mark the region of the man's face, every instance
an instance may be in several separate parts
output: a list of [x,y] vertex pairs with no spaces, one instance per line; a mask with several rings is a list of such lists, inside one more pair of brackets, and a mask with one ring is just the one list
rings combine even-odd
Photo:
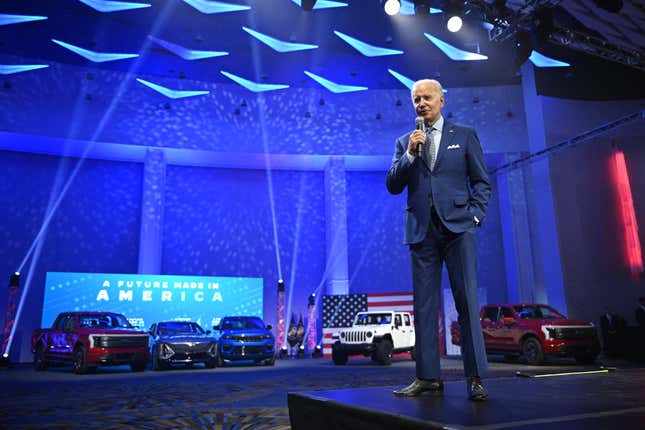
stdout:
[[412,95],[412,99],[415,111],[417,115],[424,118],[424,122],[429,125],[434,124],[439,119],[444,103],[444,97],[436,85],[430,82],[423,82],[415,85]]

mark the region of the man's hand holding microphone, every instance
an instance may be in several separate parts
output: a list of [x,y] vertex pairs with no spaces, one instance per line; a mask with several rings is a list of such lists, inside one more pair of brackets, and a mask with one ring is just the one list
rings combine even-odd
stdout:
[[423,117],[417,117],[415,121],[416,125],[415,131],[410,135],[407,150],[408,154],[413,157],[421,157],[424,143],[426,138],[424,130],[424,121]]

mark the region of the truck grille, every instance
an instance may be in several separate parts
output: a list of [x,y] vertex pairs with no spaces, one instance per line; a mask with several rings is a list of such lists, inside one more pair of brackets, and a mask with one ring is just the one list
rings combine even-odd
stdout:
[[345,338],[346,342],[351,343],[363,343],[368,341],[367,338],[367,331],[347,331],[349,332],[345,332]]
[[210,343],[200,343],[196,344],[180,343],[174,343],[170,345],[176,354],[194,354],[205,353],[214,346]]
[[108,348],[148,348],[149,336],[145,335],[101,335],[99,336],[93,336],[94,344],[95,347]]
[[597,337],[597,333],[595,327],[550,327],[549,330],[550,336],[554,339],[593,339]]

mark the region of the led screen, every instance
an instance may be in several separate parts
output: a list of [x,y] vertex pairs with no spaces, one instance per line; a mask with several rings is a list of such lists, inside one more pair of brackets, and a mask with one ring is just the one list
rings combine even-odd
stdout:
[[263,278],[185,276],[163,275],[117,274],[53,272],[47,272],[45,294],[43,303],[42,326],[49,327],[60,312],[71,311],[110,311],[124,314],[132,324],[138,327],[147,328],[155,322],[174,320],[188,320],[197,322],[206,329],[211,329],[222,317],[230,315],[247,315],[263,317]]

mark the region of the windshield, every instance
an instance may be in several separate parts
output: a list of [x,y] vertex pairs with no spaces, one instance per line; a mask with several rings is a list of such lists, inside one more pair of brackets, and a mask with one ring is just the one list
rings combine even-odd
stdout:
[[224,318],[221,324],[221,330],[233,330],[256,329],[266,329],[262,320],[256,317],[233,317],[231,318]]
[[377,314],[358,314],[355,325],[383,325],[390,324],[392,317],[390,313],[379,313]]
[[565,318],[562,314],[558,313],[555,309],[544,305],[518,305],[514,307],[515,311],[519,314],[520,318],[527,319],[561,319]]
[[197,323],[191,322],[164,322],[158,324],[158,328],[157,330],[159,335],[185,335],[200,334],[204,334],[204,330]]
[[133,328],[132,326],[124,316],[119,314],[81,314],[79,317],[79,323],[81,327],[117,328]]

